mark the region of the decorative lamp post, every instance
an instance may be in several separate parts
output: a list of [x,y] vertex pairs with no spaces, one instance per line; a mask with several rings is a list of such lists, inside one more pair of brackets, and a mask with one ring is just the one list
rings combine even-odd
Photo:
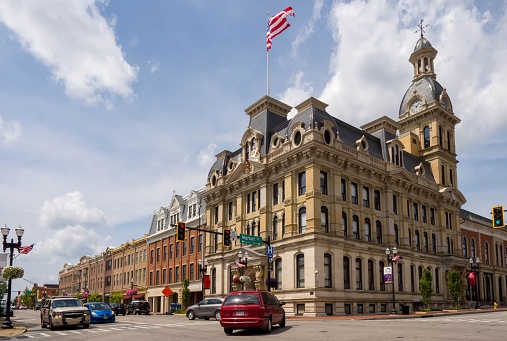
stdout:
[[[238,263],[244,265],[242,268],[242,275],[239,279],[243,278],[244,274],[244,271],[247,266],[248,262],[248,256],[249,258],[248,252],[245,251],[243,254],[242,251],[239,251],[238,254]],[[242,281],[241,280],[242,286],[243,291],[244,289],[244,284],[246,284]]]
[[481,260],[478,256],[475,260],[475,266],[474,263],[474,259],[470,257],[469,262],[471,267],[471,271],[475,273],[476,281],[475,291],[476,293],[476,304],[475,308],[478,309],[480,305],[480,282],[479,278],[480,268],[480,264]]
[[198,260],[198,264],[199,270],[201,273],[202,294],[202,298],[204,301],[205,295],[204,278],[207,271],[208,261],[206,260],[200,260],[202,259]]
[[[6,225],[0,229],[3,236],[3,249],[4,253],[8,248],[10,252],[10,259],[9,264],[12,268],[13,260],[13,255],[14,249],[18,249],[21,245],[21,239],[25,230],[19,225],[15,230],[16,235],[19,241],[16,244],[12,238],[11,243],[7,242],[7,237],[10,231],[10,229]],[[12,278],[16,278],[18,277],[9,276],[8,281],[7,299],[6,306],[6,317],[1,328],[4,329],[12,329],[12,323],[10,319],[11,313],[11,300],[12,282]]]
[[[392,286],[392,302],[393,308],[391,314],[398,314],[395,304],[395,296],[394,271],[395,273],[394,267],[395,261],[393,261],[393,258],[396,257],[397,252],[397,248],[393,247],[391,251],[389,248],[386,248],[385,253],[387,257],[388,261],[388,264],[392,265],[391,266]],[[391,254],[392,251],[392,256]]]

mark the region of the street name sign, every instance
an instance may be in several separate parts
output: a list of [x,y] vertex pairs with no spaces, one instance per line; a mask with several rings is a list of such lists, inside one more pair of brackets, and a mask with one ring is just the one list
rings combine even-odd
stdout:
[[262,237],[258,236],[244,234],[240,234],[240,242],[243,244],[247,244],[251,245],[262,246]]

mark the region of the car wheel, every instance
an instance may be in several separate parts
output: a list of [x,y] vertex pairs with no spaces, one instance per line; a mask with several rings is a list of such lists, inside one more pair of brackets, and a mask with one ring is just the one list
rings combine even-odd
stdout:
[[280,327],[283,328],[285,327],[286,323],[285,314],[279,324]]
[[271,333],[272,329],[272,322],[271,318],[272,317],[268,318],[268,321],[265,329],[264,330],[265,333]]
[[214,318],[218,321],[220,320],[220,311],[216,311],[214,314]]
[[211,318],[207,317],[202,318],[205,320],[209,320]]
[[224,328],[224,330],[225,334],[230,335],[233,333],[233,329],[231,328]]
[[124,316],[127,314],[125,313],[121,314]]
[[53,325],[51,317],[49,319],[49,330],[52,330],[50,331],[54,330],[54,325]]
[[195,312],[191,310],[190,310],[187,315],[189,320],[194,320],[195,318]]
[[46,328],[47,326],[46,322],[45,324],[42,318],[41,316],[41,328]]
[[90,324],[83,324],[83,328],[86,329],[88,329],[90,326]]

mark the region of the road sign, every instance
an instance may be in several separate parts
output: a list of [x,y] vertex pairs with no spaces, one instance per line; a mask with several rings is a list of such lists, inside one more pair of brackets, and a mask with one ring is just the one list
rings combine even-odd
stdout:
[[262,246],[262,237],[258,236],[244,234],[240,234],[240,242],[243,244],[247,244],[251,245]]
[[231,231],[231,240],[234,241],[237,239],[237,232],[235,231]]
[[274,247],[272,246],[267,246],[267,257],[268,259],[272,259],[273,257],[274,251]]
[[163,295],[167,297],[172,294],[172,290],[168,287],[170,286],[166,286],[162,291],[163,294],[165,294]]

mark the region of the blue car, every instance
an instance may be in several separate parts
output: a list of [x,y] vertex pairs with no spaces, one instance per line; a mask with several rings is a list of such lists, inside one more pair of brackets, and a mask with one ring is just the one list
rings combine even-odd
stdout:
[[112,310],[108,304],[101,302],[90,302],[84,304],[90,312],[91,319],[90,322],[93,323],[99,323],[108,322],[112,323],[115,322],[115,314]]

